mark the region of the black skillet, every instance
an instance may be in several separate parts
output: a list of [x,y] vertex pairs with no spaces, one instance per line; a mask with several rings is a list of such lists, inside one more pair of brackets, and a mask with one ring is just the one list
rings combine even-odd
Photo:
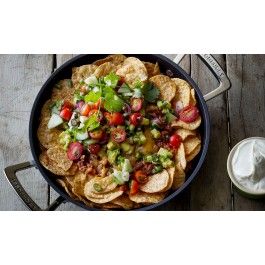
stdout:
[[[40,111],[45,101],[50,98],[52,88],[55,83],[62,79],[71,78],[71,72],[73,67],[79,66],[91,63],[107,56],[104,54],[98,55],[95,54],[91,55],[79,55],[66,62],[53,73],[41,88],[34,102],[31,113],[29,127],[29,137],[31,150],[34,160],[31,162],[26,162],[4,168],[5,175],[15,191],[25,204],[31,210],[42,210],[31,198],[26,192],[20,183],[16,176],[16,172],[31,167],[36,167],[51,187],[60,195],[46,210],[55,210],[62,202],[70,202],[79,206],[87,210],[97,210],[99,209],[87,207],[84,203],[72,199],[56,181],[56,177],[49,171],[44,168],[40,163],[38,158],[40,153],[39,143],[37,137],[37,130],[39,123]],[[199,88],[192,78],[178,65],[184,55],[179,55],[175,58],[174,62],[162,55],[150,54],[135,54],[130,56],[134,56],[143,61],[152,62],[158,62],[162,73],[169,73],[175,77],[181,78],[187,81],[196,91],[196,96],[202,119],[202,123],[200,127],[200,131],[202,139],[202,147],[200,153],[193,162],[192,166],[187,175],[185,183],[177,190],[168,195],[165,199],[158,203],[143,207],[136,210],[152,210],[160,206],[177,197],[180,193],[186,189],[197,175],[205,159],[210,138],[210,123],[209,114],[206,102],[230,88],[230,81],[220,66],[211,55],[204,54],[198,55],[203,61],[219,81],[219,87],[204,96],[202,94]]]

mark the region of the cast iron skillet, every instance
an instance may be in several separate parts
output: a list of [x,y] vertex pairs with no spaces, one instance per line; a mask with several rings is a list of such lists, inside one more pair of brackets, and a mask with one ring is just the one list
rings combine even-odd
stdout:
[[[22,163],[8,167],[4,169],[5,174],[8,180],[24,203],[31,210],[42,210],[30,197],[21,185],[16,176],[16,172],[33,166],[39,169],[41,173],[50,186],[60,195],[50,206],[47,210],[54,210],[63,202],[69,201],[87,210],[99,210],[87,206],[82,202],[74,200],[66,193],[62,187],[57,184],[55,176],[41,165],[38,158],[40,153],[39,143],[37,137],[37,130],[39,123],[39,119],[42,106],[46,100],[50,98],[52,88],[55,83],[62,79],[71,78],[71,72],[73,67],[79,66],[91,63],[108,55],[104,54],[100,55],[80,55],[75,57],[68,61],[56,70],[49,78],[42,87],[37,96],[34,102],[31,113],[29,127],[29,137],[31,150],[34,161]],[[219,87],[208,94],[203,96],[198,86],[188,74],[181,68],[177,65],[185,55],[179,55],[175,58],[174,62],[161,55],[148,54],[148,55],[141,54],[137,55],[128,55],[129,56],[135,56],[141,60],[154,63],[158,62],[162,73],[169,73],[175,77],[181,78],[187,81],[196,91],[196,96],[202,119],[202,123],[200,127],[200,131],[202,139],[202,148],[197,158],[193,161],[191,170],[188,173],[185,183],[177,190],[172,193],[159,203],[137,209],[138,210],[151,210],[166,203],[179,195],[184,190],[185,190],[196,176],[204,161],[208,148],[210,136],[210,120],[206,101],[229,89],[230,85],[229,79],[219,65],[211,55],[198,55],[200,57],[219,81]]]

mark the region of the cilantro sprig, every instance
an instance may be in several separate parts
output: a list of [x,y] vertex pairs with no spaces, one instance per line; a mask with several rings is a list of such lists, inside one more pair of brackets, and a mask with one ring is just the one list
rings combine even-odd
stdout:
[[144,97],[145,101],[152,103],[154,103],[158,98],[160,94],[160,91],[151,83],[147,83],[143,86],[142,91],[142,93]]

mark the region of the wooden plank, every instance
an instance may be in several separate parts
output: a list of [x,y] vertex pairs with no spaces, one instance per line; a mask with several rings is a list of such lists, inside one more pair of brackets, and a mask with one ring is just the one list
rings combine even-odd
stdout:
[[[265,137],[265,66],[265,55],[227,55],[227,68],[229,77],[232,83],[232,87],[228,94],[230,118],[230,125],[231,145],[232,147],[241,140],[248,137],[257,136]],[[242,196],[236,191],[234,191],[234,210],[265,210],[265,200],[254,200],[248,199]]]
[[[40,88],[52,71],[52,55],[0,55],[0,89],[1,93],[0,102],[0,126],[1,130],[0,147],[0,168],[2,169],[6,166],[32,160],[28,136],[28,127],[31,107]],[[35,168],[19,173],[19,177],[25,188],[36,202],[42,207],[47,207],[48,197],[48,186],[40,174]],[[22,203],[6,180],[1,169],[0,176],[0,210],[25,210],[26,208]]]
[[[211,136],[209,148],[206,160],[198,177],[192,185],[191,192],[191,210],[231,210],[231,201],[230,182],[227,176],[226,165],[226,160],[229,152],[228,141],[227,123],[226,104],[226,98],[224,94],[212,100],[207,103],[209,110],[211,121]],[[217,82],[211,73],[196,55],[192,55],[191,64],[191,73],[192,77],[199,86],[204,95],[218,86]],[[215,57],[222,67],[225,67],[225,57],[222,55],[215,55]]]

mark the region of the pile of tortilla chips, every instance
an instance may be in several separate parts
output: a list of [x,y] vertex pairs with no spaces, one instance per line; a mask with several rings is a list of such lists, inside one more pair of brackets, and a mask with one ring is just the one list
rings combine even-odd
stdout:
[[[132,209],[159,202],[165,198],[170,192],[179,188],[185,181],[186,174],[185,172],[189,164],[201,150],[201,139],[198,130],[197,130],[201,123],[201,119],[200,115],[193,123],[186,123],[180,120],[172,122],[172,126],[183,141],[175,154],[175,166],[154,175],[150,177],[147,183],[140,185],[139,191],[136,195],[131,195],[121,189],[113,180],[111,175],[106,177],[87,175],[79,170],[76,163],[68,159],[66,152],[59,143],[59,135],[62,131],[56,128],[52,129],[48,129],[47,125],[50,118],[50,108],[51,103],[57,100],[66,100],[73,102],[74,91],[79,88],[80,82],[92,75],[97,77],[101,77],[113,72],[124,78],[127,84],[132,85],[138,80],[152,82],[160,91],[160,97],[164,100],[170,101],[174,100],[181,108],[191,105],[196,105],[195,90],[185,81],[178,78],[171,78],[166,75],[161,74],[158,63],[142,62],[138,58],[132,57],[127,58],[123,55],[110,55],[91,64],[73,68],[71,79],[62,80],[53,88],[51,98],[46,102],[42,108],[39,127],[37,133],[42,152],[39,158],[42,165],[51,172],[57,176],[57,181],[73,199],[81,201],[91,207],[107,209]],[[96,184],[103,188],[97,191],[94,189]]]

